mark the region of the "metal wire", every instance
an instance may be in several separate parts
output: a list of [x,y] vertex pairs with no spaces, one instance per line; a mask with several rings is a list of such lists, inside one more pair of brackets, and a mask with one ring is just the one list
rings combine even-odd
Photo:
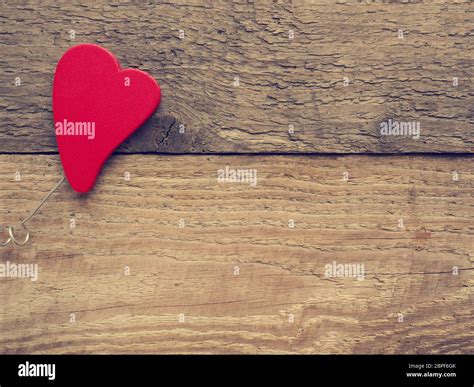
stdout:
[[39,204],[25,219],[21,221],[20,226],[26,231],[26,235],[23,241],[18,240],[15,236],[14,231],[15,229],[12,225],[8,226],[8,238],[6,242],[1,242],[0,245],[2,247],[6,246],[11,243],[18,246],[24,246],[29,242],[30,238],[30,232],[26,224],[39,210],[43,205],[51,196],[61,185],[65,181],[65,177],[63,175],[60,180],[53,188],[42,200]]

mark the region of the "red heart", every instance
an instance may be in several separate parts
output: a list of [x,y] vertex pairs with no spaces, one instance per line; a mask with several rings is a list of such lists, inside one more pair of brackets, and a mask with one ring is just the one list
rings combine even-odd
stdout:
[[75,191],[85,193],[92,189],[103,165],[116,148],[151,116],[160,103],[160,88],[156,81],[147,73],[134,69],[121,70],[119,63],[112,53],[99,46],[91,44],[81,44],[66,51],[58,62],[55,73],[53,87],[53,107],[56,137],[60,156],[67,180]]

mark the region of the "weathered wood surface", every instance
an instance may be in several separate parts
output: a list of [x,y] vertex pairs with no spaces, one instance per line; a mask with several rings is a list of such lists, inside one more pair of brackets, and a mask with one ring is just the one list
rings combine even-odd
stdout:
[[[33,241],[25,248],[0,248],[1,262],[38,263],[39,281],[18,278],[0,279],[0,352],[5,353],[333,353],[474,353],[473,291],[473,213],[473,158],[418,157],[410,156],[377,157],[357,156],[326,157],[172,156],[114,156],[91,194],[81,197],[64,185],[30,223]],[[4,155],[0,157],[0,223],[6,225],[26,215],[59,178],[61,170],[57,156]],[[217,171],[225,166],[258,169],[257,185],[217,182]],[[333,262],[365,265],[365,280],[325,277],[325,264]],[[74,217],[77,227],[70,229],[70,219]],[[21,172],[21,181],[15,181],[15,172]],[[459,275],[453,275],[453,266],[459,267]],[[130,181],[124,181],[125,172],[130,172]],[[290,219],[294,219],[294,228],[288,228]],[[75,314],[76,322],[70,323],[71,313]],[[458,172],[458,180],[453,180],[453,171]]]
[[[293,152],[350,153],[473,152],[473,112],[474,18],[473,5],[470,1],[362,2],[355,1],[251,2],[218,2],[192,1],[155,4],[129,4],[105,5],[98,1],[85,5],[57,4],[51,1],[33,4],[1,3],[0,9],[0,152],[56,152],[51,109],[51,86],[56,62],[68,47],[82,42],[97,43],[113,51],[123,66],[143,69],[159,80],[163,91],[163,104],[153,119],[126,144],[120,148],[121,152],[205,153],[236,152],[258,153]],[[422,138],[380,136],[379,123],[389,119],[420,122]],[[404,30],[404,39],[398,39],[398,30]],[[21,86],[15,86],[15,78],[20,76]],[[345,76],[350,81],[346,88],[342,82]],[[239,77],[239,87],[234,86],[235,77]],[[75,30],[75,40],[71,39],[70,30]],[[289,125],[293,125],[294,133],[288,133]],[[460,85],[452,86],[455,76]],[[184,30],[184,38],[180,40],[180,30]]]

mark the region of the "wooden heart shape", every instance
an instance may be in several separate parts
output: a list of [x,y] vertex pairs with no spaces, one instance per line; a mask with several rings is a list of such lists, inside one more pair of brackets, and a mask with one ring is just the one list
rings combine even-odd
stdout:
[[104,164],[116,148],[149,118],[159,106],[161,95],[159,84],[147,73],[134,69],[121,70],[119,63],[112,53],[99,46],[91,44],[81,44],[67,50],[57,64],[53,85],[53,107],[55,130],[59,153],[67,180],[75,191],[85,193],[92,189]]

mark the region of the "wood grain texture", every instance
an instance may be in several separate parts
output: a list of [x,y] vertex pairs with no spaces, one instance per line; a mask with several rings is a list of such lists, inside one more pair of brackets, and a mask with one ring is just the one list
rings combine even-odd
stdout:
[[[473,4],[469,1],[369,1],[221,2],[191,1],[154,4],[129,4],[106,5],[99,1],[81,5],[61,4],[50,2],[0,4],[0,153],[57,152],[56,142],[52,134],[51,87],[56,62],[68,47],[85,42],[101,44],[116,54],[123,66],[144,69],[160,81],[164,102],[155,117],[121,148],[119,152],[202,153],[240,152],[253,153],[342,153],[473,152],[473,67],[474,63]],[[380,136],[379,124],[389,119],[420,122],[422,138]],[[398,29],[404,30],[404,39],[397,39]],[[233,87],[234,78],[239,77],[240,87]],[[22,86],[15,86],[15,77],[20,77]],[[453,77],[459,78],[459,86],[453,87]],[[289,125],[294,125],[294,134],[288,134]],[[343,77],[348,77],[349,85],[344,88]],[[75,40],[70,39],[70,29],[75,31]],[[179,37],[179,30],[184,30],[184,40]],[[289,38],[289,30],[294,31],[294,39]],[[182,124],[185,132],[178,131]]]
[[[390,157],[344,156],[333,157],[245,156],[136,156],[114,156],[91,194],[80,197],[65,185],[30,223],[33,240],[26,248],[0,248],[1,261],[39,264],[38,282],[18,278],[0,279],[0,353],[414,353],[474,353],[473,290],[473,158],[396,156]],[[61,169],[57,156],[1,155],[0,160],[0,223],[5,225],[23,218],[60,177]],[[258,169],[258,185],[216,182],[217,171],[225,166]],[[325,277],[325,264],[333,262],[365,265],[365,280]],[[76,228],[70,229],[70,218],[76,219]],[[124,181],[124,172],[130,172],[131,181]],[[17,171],[21,172],[21,182],[13,179]],[[76,323],[69,322],[71,312],[76,315]],[[343,172],[349,172],[349,181],[343,181]],[[452,179],[453,170],[458,172],[458,182]],[[398,228],[398,220],[403,218],[404,228]],[[459,275],[452,274],[454,265],[459,268]],[[292,218],[296,227],[287,227]],[[399,313],[403,313],[403,322],[398,322]],[[131,275],[123,274],[128,265]]]

